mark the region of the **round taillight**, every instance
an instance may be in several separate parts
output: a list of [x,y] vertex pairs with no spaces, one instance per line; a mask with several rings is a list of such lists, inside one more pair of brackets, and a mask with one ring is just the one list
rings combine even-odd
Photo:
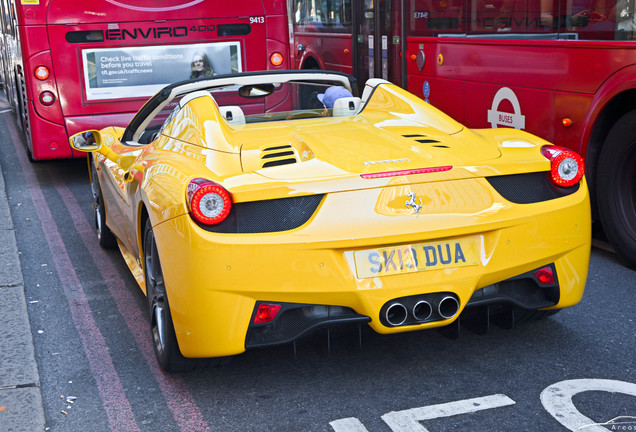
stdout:
[[544,146],[541,151],[546,158],[550,160],[551,164],[551,179],[556,186],[563,187],[570,187],[578,183],[584,175],[584,163],[582,157],[577,153],[568,149],[556,146]]
[[272,65],[277,67],[281,65],[284,61],[284,57],[281,53],[277,52],[274,52],[270,57],[270,61]]
[[35,77],[39,80],[43,81],[49,78],[50,74],[50,73],[49,69],[45,66],[41,66],[43,65],[37,67],[34,71]]
[[231,196],[228,191],[218,184],[209,180],[199,178],[195,178],[189,182],[187,190],[188,200],[191,214],[194,219],[199,222],[206,225],[214,225],[219,223],[226,219],[230,212],[232,204]]
[[51,106],[55,101],[55,96],[52,92],[48,91],[45,91],[41,93],[40,92],[39,99],[41,103],[42,104],[46,106]]

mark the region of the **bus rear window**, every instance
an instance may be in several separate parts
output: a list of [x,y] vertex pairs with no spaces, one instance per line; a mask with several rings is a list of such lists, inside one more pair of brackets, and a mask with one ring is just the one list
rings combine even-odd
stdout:
[[614,40],[634,40],[635,28],[633,7],[617,0],[482,0],[475,2],[466,2],[462,0],[446,0],[442,3],[428,0],[409,0],[409,34],[413,36],[466,37],[476,37],[506,39],[537,39]]

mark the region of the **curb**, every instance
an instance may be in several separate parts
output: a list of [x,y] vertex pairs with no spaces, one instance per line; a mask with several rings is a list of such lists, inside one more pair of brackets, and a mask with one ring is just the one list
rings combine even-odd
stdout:
[[12,218],[10,213],[3,173],[0,168],[0,219],[0,431],[4,432],[23,431],[28,432],[45,430],[45,419],[39,375],[36,362],[32,335],[28,315],[23,278]]

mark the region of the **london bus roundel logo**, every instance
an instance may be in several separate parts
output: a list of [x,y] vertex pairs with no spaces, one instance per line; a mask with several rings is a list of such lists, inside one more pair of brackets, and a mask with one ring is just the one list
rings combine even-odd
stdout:
[[[522,115],[520,105],[516,95],[510,88],[503,87],[495,94],[491,109],[487,111],[488,121],[493,129],[499,126],[505,126],[512,127],[516,129],[525,129],[525,116]],[[499,107],[502,101],[505,100],[509,101],[513,108],[514,113],[503,112],[499,111]]]

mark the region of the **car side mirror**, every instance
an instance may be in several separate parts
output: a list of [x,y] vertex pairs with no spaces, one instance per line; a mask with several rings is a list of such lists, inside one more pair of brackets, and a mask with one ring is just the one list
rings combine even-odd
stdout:
[[87,131],[81,132],[70,137],[69,141],[72,147],[73,148],[79,151],[86,152],[92,152],[97,151],[101,148],[102,144],[102,138],[100,132],[97,130],[89,130]]

